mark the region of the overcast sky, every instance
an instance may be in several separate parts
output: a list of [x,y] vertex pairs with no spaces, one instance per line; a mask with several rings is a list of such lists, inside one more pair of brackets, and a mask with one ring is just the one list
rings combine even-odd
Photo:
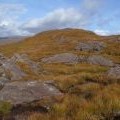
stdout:
[[37,33],[43,31],[52,29],[67,28],[77,28],[86,29],[94,31],[99,34],[104,35],[115,34],[119,34],[120,32],[120,0],[0,0],[0,37],[22,35],[29,35]]

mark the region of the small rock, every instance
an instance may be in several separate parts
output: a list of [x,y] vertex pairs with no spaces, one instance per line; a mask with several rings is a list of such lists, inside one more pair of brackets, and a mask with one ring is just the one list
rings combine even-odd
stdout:
[[112,68],[107,72],[108,76],[115,78],[118,78],[119,80],[120,76],[120,66],[117,66]]

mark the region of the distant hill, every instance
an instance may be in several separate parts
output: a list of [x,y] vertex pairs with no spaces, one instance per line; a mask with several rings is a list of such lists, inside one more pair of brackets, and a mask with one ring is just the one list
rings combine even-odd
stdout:
[[28,36],[15,36],[11,37],[0,37],[0,45],[3,44],[1,45],[6,44],[20,41],[26,38]]
[[[55,53],[72,52],[72,53],[77,52],[74,50],[76,45],[80,42],[93,41],[102,41],[106,42],[111,41],[117,42],[115,41],[120,41],[120,37],[119,35],[109,36],[100,36],[91,31],[89,31],[81,29],[75,29],[68,28],[64,29],[52,30],[42,32],[37,34],[34,36],[25,38],[23,37],[4,38],[3,39],[3,40],[8,42],[12,44],[8,44],[0,47],[0,51],[8,55],[12,55],[12,54],[17,52],[20,53],[25,53],[29,54],[32,58],[38,59],[44,57],[48,55],[57,54]],[[116,53],[118,52],[118,49],[117,51],[115,46],[114,45]],[[107,49],[108,52],[111,49]],[[83,54],[83,52],[78,53],[81,54]],[[21,39],[25,39],[23,40],[21,42]],[[113,45],[116,44],[115,42]],[[17,44],[16,42],[17,40]],[[113,51],[114,53],[114,50]]]

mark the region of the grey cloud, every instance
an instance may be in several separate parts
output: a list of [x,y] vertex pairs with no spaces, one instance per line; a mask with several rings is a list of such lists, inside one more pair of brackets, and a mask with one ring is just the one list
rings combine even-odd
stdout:
[[100,18],[100,14],[101,6],[103,5],[103,1],[105,0],[83,0],[83,2],[80,6],[80,9],[74,8],[68,8],[64,9],[64,8],[57,9],[46,14],[44,17],[40,18],[30,19],[32,20],[27,21],[24,23],[19,23],[19,19],[20,15],[26,12],[27,10],[23,5],[17,4],[0,4],[0,36],[20,35],[24,35],[33,34],[43,31],[52,29],[67,28],[71,27],[74,28],[83,28],[88,29],[93,27],[94,25],[95,32],[99,33],[100,34],[106,34],[110,33],[106,30],[102,29],[102,25],[100,24],[105,24],[106,22],[106,21],[110,23],[113,18],[109,18],[105,19],[101,16]]
[[0,4],[0,37],[9,36],[15,35],[19,35],[24,33],[24,31],[18,29],[19,24],[19,20],[18,19],[20,15],[26,12],[26,9],[23,5],[19,4]]
[[79,11],[77,9],[71,8],[66,9],[60,8],[62,9],[58,9],[52,12],[48,13],[45,17],[38,19],[31,20],[26,23],[22,26],[25,26],[21,29],[28,30],[30,32],[36,33],[37,32],[43,31],[44,30],[55,29],[59,28],[74,27],[78,27],[78,28],[86,25],[89,22],[86,19],[85,15],[84,15]]
[[95,21],[94,22],[94,18],[98,16],[99,14],[99,8],[101,7],[102,3],[103,0],[84,0],[80,7],[80,9],[72,8],[63,9],[63,8],[55,10],[49,13],[45,16],[44,17],[39,19],[35,19],[28,21],[22,25],[23,26],[21,29],[25,30],[31,33],[36,33],[42,31],[51,29],[64,28],[70,27],[77,28],[87,28],[89,26],[93,25]]

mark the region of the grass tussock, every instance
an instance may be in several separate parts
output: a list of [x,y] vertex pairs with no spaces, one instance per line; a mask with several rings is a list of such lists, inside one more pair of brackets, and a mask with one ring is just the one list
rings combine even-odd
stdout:
[[[120,64],[120,43],[116,42],[112,42],[107,39],[116,39],[117,35],[115,38],[109,37],[102,37],[97,35],[92,32],[83,30],[71,30],[56,30],[44,32],[36,35],[36,36],[28,38],[23,41],[0,46],[0,52],[4,54],[9,57],[16,53],[23,53],[28,54],[29,57],[36,62],[40,63],[43,69],[39,74],[35,74],[28,66],[22,63],[17,63],[24,72],[29,75],[23,79],[29,80],[33,80],[37,79],[45,81],[48,80],[52,80],[56,83],[53,84],[58,88],[64,93],[64,97],[61,99],[57,98],[59,102],[52,104],[50,110],[46,113],[33,112],[29,114],[27,120],[114,120],[114,114],[120,111],[120,80],[118,79],[107,77],[106,73],[109,69],[109,67],[102,66],[96,65],[92,65],[83,63],[81,64],[60,64],[62,63],[54,64],[45,64],[41,63],[41,58],[47,57],[53,55],[61,53],[73,53],[77,55],[89,56],[95,54],[104,56],[110,59],[115,63]],[[107,46],[103,50],[95,52],[85,51],[76,51],[75,49],[76,45],[80,42],[86,42],[89,41],[102,41]],[[2,105],[0,102],[0,114],[5,114],[9,112],[10,108],[9,104],[3,103]],[[24,114],[22,117],[24,118]]]

